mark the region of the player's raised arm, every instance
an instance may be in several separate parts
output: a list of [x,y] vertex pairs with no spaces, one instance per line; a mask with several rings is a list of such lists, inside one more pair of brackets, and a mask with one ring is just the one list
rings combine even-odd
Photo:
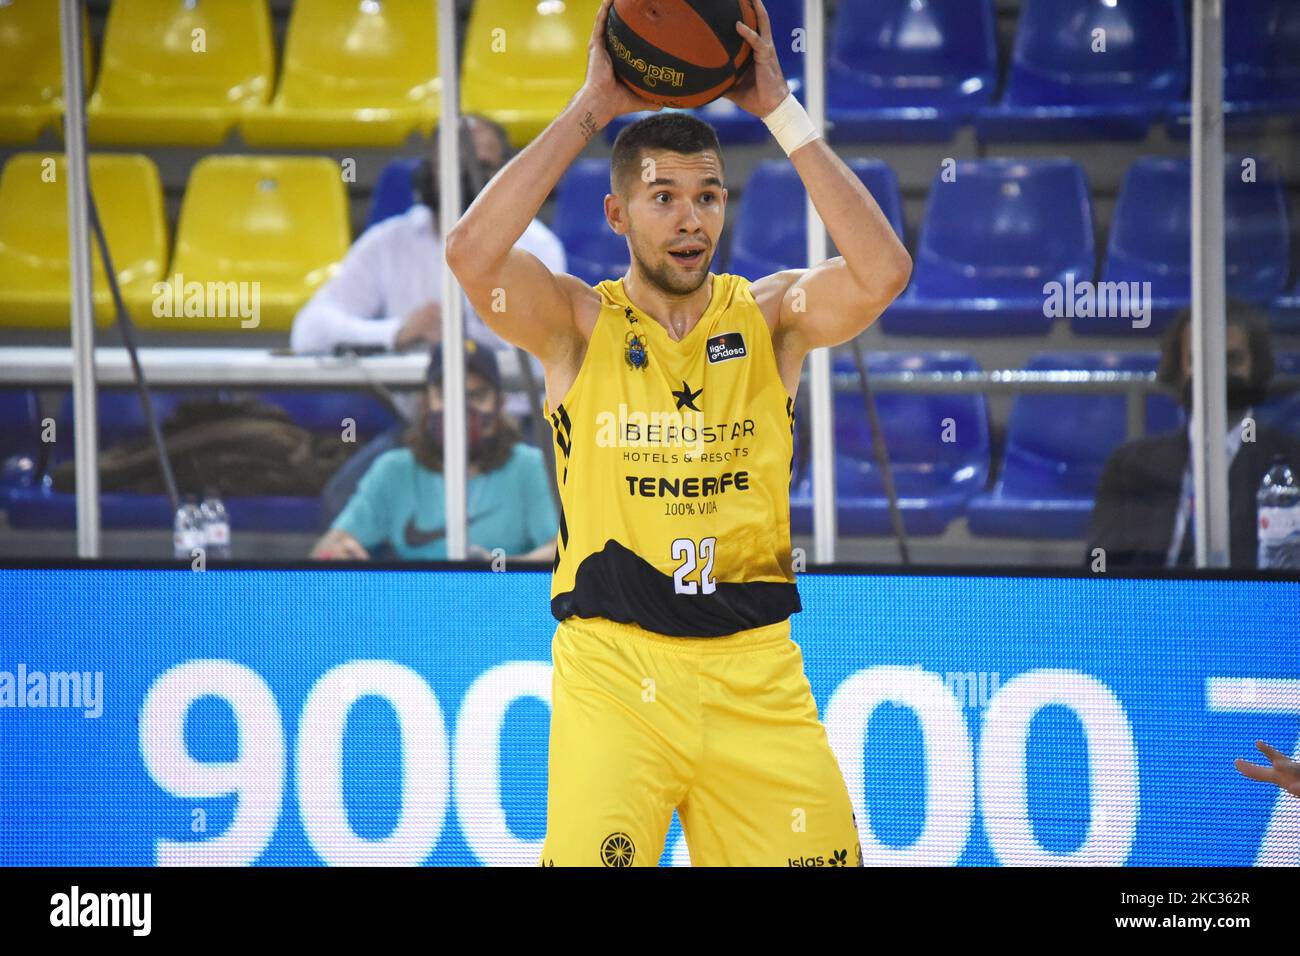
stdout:
[[596,296],[592,288],[574,276],[554,274],[533,255],[514,246],[561,177],[594,135],[617,116],[634,111],[659,108],[643,100],[616,80],[602,37],[611,0],[603,0],[592,30],[586,81],[560,115],[547,128],[491,179],[450,232],[444,256],[478,314],[500,337],[544,359],[558,349],[564,349],[576,334],[575,306],[581,295]]
[[862,182],[813,129],[802,107],[792,96],[782,74],[772,38],[769,18],[761,0],[755,0],[759,29],[757,33],[738,21],[737,28],[754,49],[754,70],[725,96],[763,120],[786,150],[840,254],[805,270],[790,270],[761,279],[753,285],[756,300],[766,295],[781,295],[780,313],[773,333],[782,350],[802,355],[814,348],[837,345],[849,340],[868,327],[907,285],[913,262],[883,212]]

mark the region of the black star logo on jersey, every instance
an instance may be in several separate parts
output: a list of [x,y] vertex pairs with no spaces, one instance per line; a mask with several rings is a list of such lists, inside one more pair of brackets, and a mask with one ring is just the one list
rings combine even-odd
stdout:
[[635,323],[639,321],[633,313],[633,309],[630,307],[625,307],[625,314],[628,319],[630,323]]
[[702,393],[702,389],[692,391],[687,383],[683,380],[683,388],[679,391],[675,390],[671,393],[677,401],[676,405],[676,409],[681,409],[684,405],[697,412],[701,410],[694,404],[694,400]]

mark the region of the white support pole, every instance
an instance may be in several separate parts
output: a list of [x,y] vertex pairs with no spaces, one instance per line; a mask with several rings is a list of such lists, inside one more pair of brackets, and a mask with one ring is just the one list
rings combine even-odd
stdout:
[[[445,526],[447,530],[447,556],[449,560],[463,560],[467,553],[466,498],[467,468],[464,344],[464,331],[461,289],[452,271],[444,261],[442,265],[442,342],[444,429]],[[459,106],[455,0],[436,0],[439,38],[438,44],[441,102],[439,129],[439,225],[442,247],[446,250],[448,234],[457,221],[462,207],[459,149]]]
[[80,0],[60,0],[60,18],[65,118],[65,173],[68,196],[68,217],[71,345],[73,352],[73,391],[78,557],[87,558],[100,557],[100,521],[97,458],[97,418],[94,358],[94,325],[91,254],[87,197],[88,175],[85,134],[83,54],[84,42]]
[[[819,563],[834,562],[837,531],[835,509],[833,411],[830,349],[818,348],[809,353],[812,427],[814,560]],[[825,136],[825,37],[824,0],[804,0],[806,38],[805,71],[806,110],[815,128]],[[807,235],[807,259],[809,268],[826,259],[827,237],[825,226],[817,212],[810,197],[806,197]]]
[[1226,446],[1226,375],[1223,100],[1223,29],[1221,0],[1196,0],[1194,7],[1191,147],[1192,155],[1192,295],[1193,415],[1197,424],[1192,447],[1196,566],[1227,567],[1229,563],[1228,484]]

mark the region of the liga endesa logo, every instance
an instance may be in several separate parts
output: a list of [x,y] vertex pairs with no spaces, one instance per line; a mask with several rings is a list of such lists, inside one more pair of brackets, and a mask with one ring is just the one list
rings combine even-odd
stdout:
[[152,314],[157,318],[238,318],[243,329],[257,328],[260,323],[260,282],[185,282],[183,274],[177,273],[168,281],[154,283],[151,289],[153,295]]

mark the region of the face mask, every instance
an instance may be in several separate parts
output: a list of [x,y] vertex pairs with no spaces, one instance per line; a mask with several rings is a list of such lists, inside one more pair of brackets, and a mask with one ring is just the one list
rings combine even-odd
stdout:
[[[1226,379],[1227,401],[1228,410],[1240,413],[1251,406],[1261,403],[1267,396],[1267,389],[1253,384],[1250,380],[1242,376],[1229,374]],[[1181,393],[1183,408],[1190,412],[1192,405],[1192,382],[1190,376],[1183,384]]]
[[[495,416],[484,414],[472,408],[467,410],[466,428],[470,453],[475,453],[481,445]],[[442,448],[444,439],[443,412],[428,410],[423,415],[423,429],[426,440],[437,447]]]

